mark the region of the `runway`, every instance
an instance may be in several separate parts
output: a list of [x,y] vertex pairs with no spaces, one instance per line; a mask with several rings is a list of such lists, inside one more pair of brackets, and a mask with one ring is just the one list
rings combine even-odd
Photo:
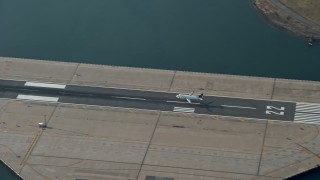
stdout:
[[0,80],[0,98],[17,99],[32,100],[49,101],[61,103],[68,103],[92,105],[118,107],[151,110],[168,111],[180,113],[190,113],[210,115],[214,115],[263,119],[287,121],[294,121],[296,105],[294,102],[288,102],[274,101],[251,99],[247,99],[228,97],[210,96],[204,95],[203,101],[193,101],[189,103],[183,100],[176,98],[177,93],[149,91],[141,90],[98,87],[71,85],[61,85],[46,83],[37,83],[22,81],[4,80]]

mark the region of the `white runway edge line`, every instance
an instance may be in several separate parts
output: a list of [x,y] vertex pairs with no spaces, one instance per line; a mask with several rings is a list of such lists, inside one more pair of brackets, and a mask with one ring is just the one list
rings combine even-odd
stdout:
[[301,123],[318,124],[320,124],[320,104],[310,103],[297,103],[296,106],[296,110],[294,120],[294,122]]
[[40,101],[47,101],[52,102],[56,102],[60,99],[57,97],[53,97],[39,96],[27,95],[19,94],[17,97],[17,99],[29,100]]
[[173,111],[176,112],[181,112],[190,113],[194,113],[195,109],[193,108],[178,107],[174,107]]
[[57,84],[45,83],[30,82],[27,82],[26,81],[25,86],[40,87],[52,88],[61,89],[65,89],[66,85]]

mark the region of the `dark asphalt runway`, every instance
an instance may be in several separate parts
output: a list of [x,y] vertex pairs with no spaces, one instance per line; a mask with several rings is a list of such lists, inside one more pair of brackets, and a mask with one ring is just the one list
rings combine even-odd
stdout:
[[203,101],[192,101],[192,104],[180,99],[176,98],[177,93],[170,93],[149,91],[111,88],[94,87],[84,86],[68,85],[63,89],[40,87],[25,86],[26,81],[0,80],[0,98],[16,99],[19,94],[40,96],[57,97],[59,98],[58,102],[65,103],[83,104],[105,106],[131,108],[153,110],[169,111],[188,112],[193,112],[199,114],[217,115],[226,116],[240,117],[277,120],[288,121],[293,121],[296,107],[296,103],[276,101],[259,100],[251,99],[246,99],[226,97],[208,96],[204,95]]

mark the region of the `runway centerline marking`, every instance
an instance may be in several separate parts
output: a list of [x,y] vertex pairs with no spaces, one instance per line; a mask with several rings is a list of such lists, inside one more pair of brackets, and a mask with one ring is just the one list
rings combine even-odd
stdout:
[[140,98],[136,98],[126,97],[112,96],[114,98],[125,99],[138,100],[145,100],[147,99]]
[[64,92],[64,95],[73,95],[86,96],[94,96],[92,94],[88,94],[74,93]]
[[236,108],[249,109],[257,109],[253,107],[237,106],[223,105],[222,105],[221,106],[225,107]]
[[[32,92],[37,91],[39,90],[26,89],[22,89],[20,90],[27,91],[31,91]],[[6,90],[17,90],[14,88],[3,88]]]
[[172,103],[177,103],[190,104],[197,104],[198,105],[202,103],[192,103],[179,101],[167,101],[165,102]]

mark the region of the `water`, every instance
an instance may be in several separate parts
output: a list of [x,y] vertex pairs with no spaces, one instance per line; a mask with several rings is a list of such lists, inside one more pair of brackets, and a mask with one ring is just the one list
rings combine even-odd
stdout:
[[153,68],[231,74],[313,80],[320,81],[320,46],[308,48],[304,41],[270,26],[252,7],[249,0],[54,0],[0,0],[0,56],[55,60],[101,64]]
[[1,160],[0,162],[0,179],[3,180],[21,180],[21,178],[17,176],[16,175],[16,174],[9,169]]
[[270,26],[251,6],[250,0],[149,0],[57,0],[53,1],[45,0],[0,0],[0,56],[55,60],[101,64],[140,67],[231,74],[286,78],[293,79],[320,80],[319,66],[320,62],[320,46],[309,48],[304,41]]

